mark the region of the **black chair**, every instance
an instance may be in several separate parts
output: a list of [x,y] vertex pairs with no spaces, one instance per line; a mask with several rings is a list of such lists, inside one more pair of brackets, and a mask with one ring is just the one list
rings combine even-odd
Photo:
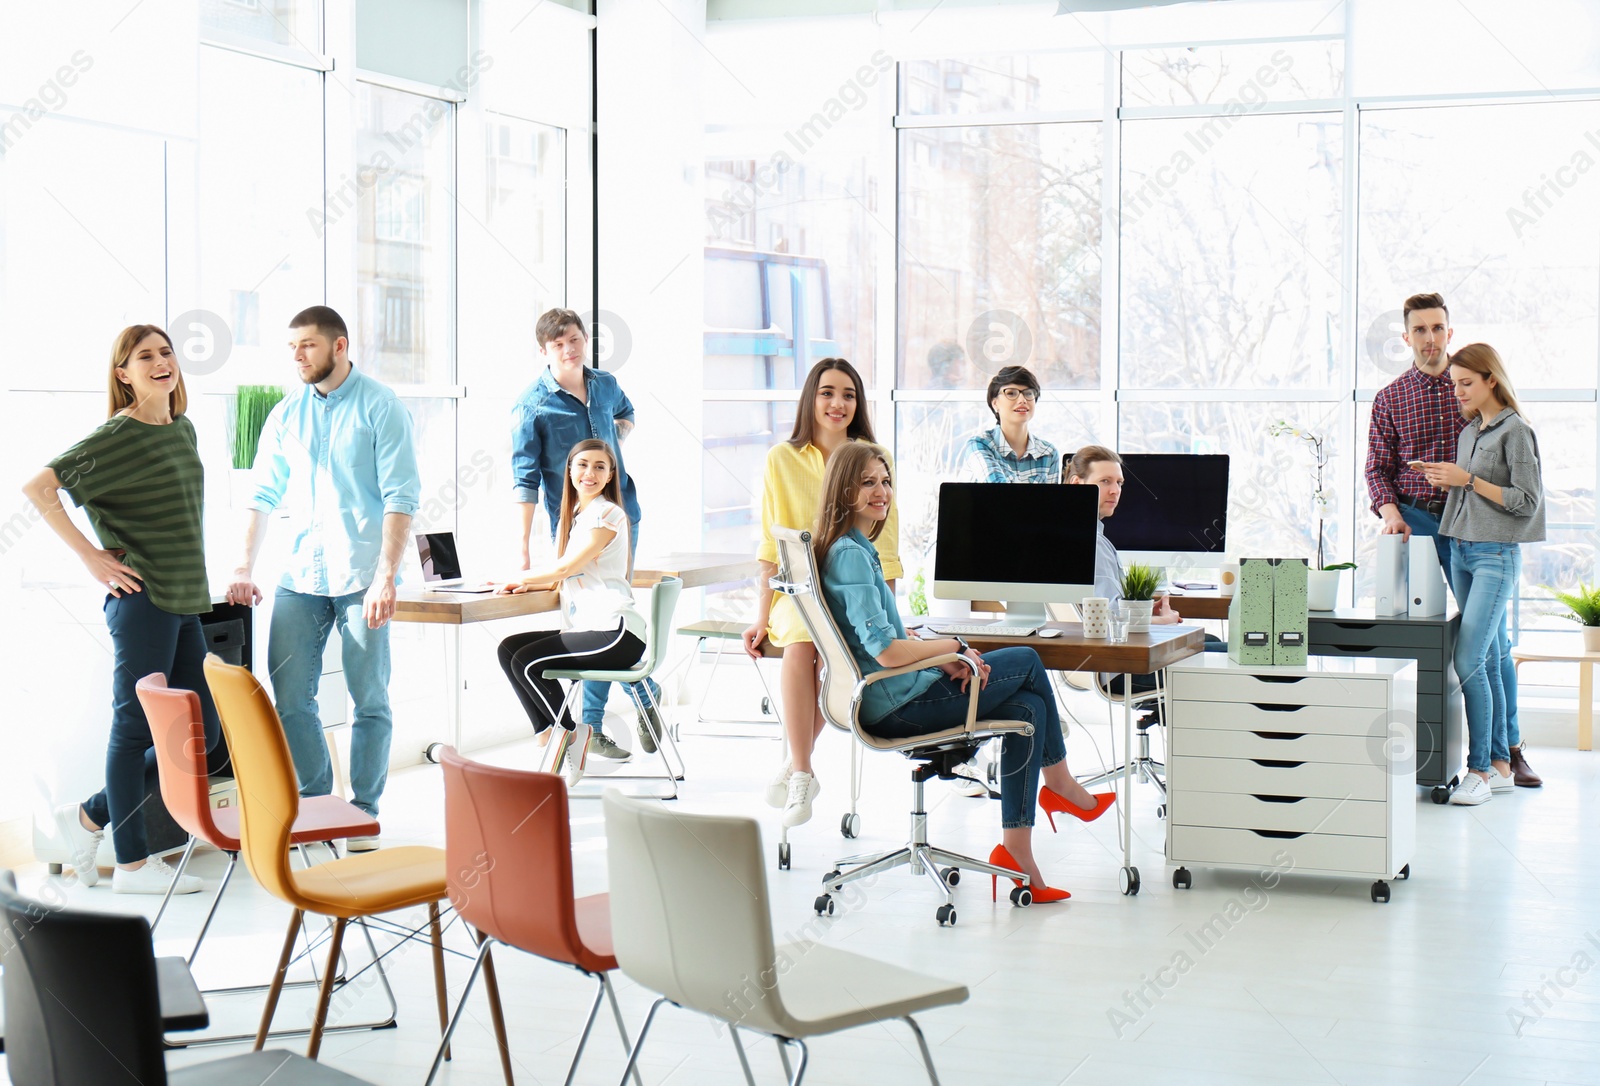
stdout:
[[8,1071],[14,1086],[260,1086],[362,1086],[366,1082],[282,1050],[267,1050],[167,1072],[164,1060],[163,1029],[200,1028],[208,1023],[204,1005],[182,959],[154,959],[148,922],[141,916],[91,912],[55,906],[19,896],[11,872],[0,872],[0,909],[5,919],[0,941],[3,952]]

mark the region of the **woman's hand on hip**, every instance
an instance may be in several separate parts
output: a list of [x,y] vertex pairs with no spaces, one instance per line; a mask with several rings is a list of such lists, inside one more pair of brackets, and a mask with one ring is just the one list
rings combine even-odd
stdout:
[[83,556],[84,564],[96,582],[118,599],[122,593],[142,591],[142,578],[120,560],[126,553],[122,550],[94,549]]

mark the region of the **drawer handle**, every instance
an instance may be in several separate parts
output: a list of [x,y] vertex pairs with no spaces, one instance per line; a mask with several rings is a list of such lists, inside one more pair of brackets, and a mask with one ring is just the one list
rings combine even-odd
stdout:
[[1278,839],[1296,839],[1305,835],[1304,832],[1276,830],[1252,830],[1251,832],[1263,837]]
[[1286,676],[1256,675],[1252,677],[1258,682],[1269,683],[1297,683],[1303,680],[1304,676]]
[[1271,803],[1289,804],[1301,802],[1305,797],[1280,796],[1274,795],[1252,794],[1252,798],[1262,802]]
[[1269,740],[1282,741],[1291,741],[1304,738],[1306,733],[1259,731],[1254,731],[1253,734],[1260,738]]
[[1271,759],[1251,759],[1254,763],[1264,767],[1275,768],[1296,768],[1307,764],[1303,761],[1298,761]]
[[1376,623],[1335,622],[1332,625],[1339,629],[1346,630],[1356,630],[1365,631],[1375,628]]
[[1369,653],[1377,650],[1380,646],[1356,646],[1335,644],[1330,647],[1336,652],[1354,654],[1363,653]]
[[1307,706],[1287,704],[1267,703],[1257,703],[1250,703],[1258,710],[1266,712],[1297,712],[1307,708]]

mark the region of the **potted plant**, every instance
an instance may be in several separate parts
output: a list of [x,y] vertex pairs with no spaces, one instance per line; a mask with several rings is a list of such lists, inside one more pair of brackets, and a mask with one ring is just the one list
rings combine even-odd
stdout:
[[1158,579],[1154,569],[1147,565],[1135,563],[1128,566],[1124,572],[1120,585],[1123,604],[1129,615],[1128,632],[1145,632],[1149,629]]
[[1326,563],[1324,517],[1329,501],[1329,496],[1324,486],[1324,473],[1329,459],[1329,455],[1324,436],[1298,427],[1281,418],[1269,427],[1269,433],[1274,437],[1286,436],[1304,441],[1312,452],[1315,489],[1313,495],[1317,518],[1317,533],[1314,566],[1308,572],[1308,609],[1314,611],[1330,611],[1336,609],[1339,593],[1340,575],[1343,570],[1356,568],[1355,562]]
[[1546,587],[1557,601],[1569,608],[1569,613],[1561,616],[1577,622],[1582,626],[1585,652],[1600,652],[1600,584],[1592,588],[1580,582],[1576,592],[1562,592]]
[[231,459],[233,467],[231,493],[233,504],[237,507],[248,502],[251,492],[250,477],[262,431],[270,411],[285,395],[281,386],[254,385],[238,386],[231,414]]

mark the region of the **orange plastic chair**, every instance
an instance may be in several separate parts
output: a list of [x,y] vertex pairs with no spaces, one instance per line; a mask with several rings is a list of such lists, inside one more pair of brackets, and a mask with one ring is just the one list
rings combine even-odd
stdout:
[[276,711],[254,676],[245,668],[228,664],[209,653],[203,665],[234,763],[240,801],[240,837],[246,865],[262,887],[294,908],[255,1042],[256,1051],[264,1047],[305,913],[334,919],[328,959],[311,1028],[307,1056],[314,1060],[319,1052],[347,922],[427,904],[441,1032],[448,1020],[439,902],[446,897],[445,851],[433,847],[408,846],[348,856],[296,872],[290,865],[291,833],[302,808],[292,759]]
[[480,970],[484,971],[493,1024],[507,1086],[513,1086],[513,1074],[490,947],[498,942],[575,969],[597,981],[596,991],[565,1081],[571,1084],[604,996],[610,1003],[625,1050],[632,1048],[608,974],[619,966],[612,950],[609,897],[604,893],[574,899],[568,790],[562,776],[484,765],[461,757],[452,747],[440,752],[445,787],[448,894],[459,915],[476,931],[481,949],[425,1082],[431,1086]]

